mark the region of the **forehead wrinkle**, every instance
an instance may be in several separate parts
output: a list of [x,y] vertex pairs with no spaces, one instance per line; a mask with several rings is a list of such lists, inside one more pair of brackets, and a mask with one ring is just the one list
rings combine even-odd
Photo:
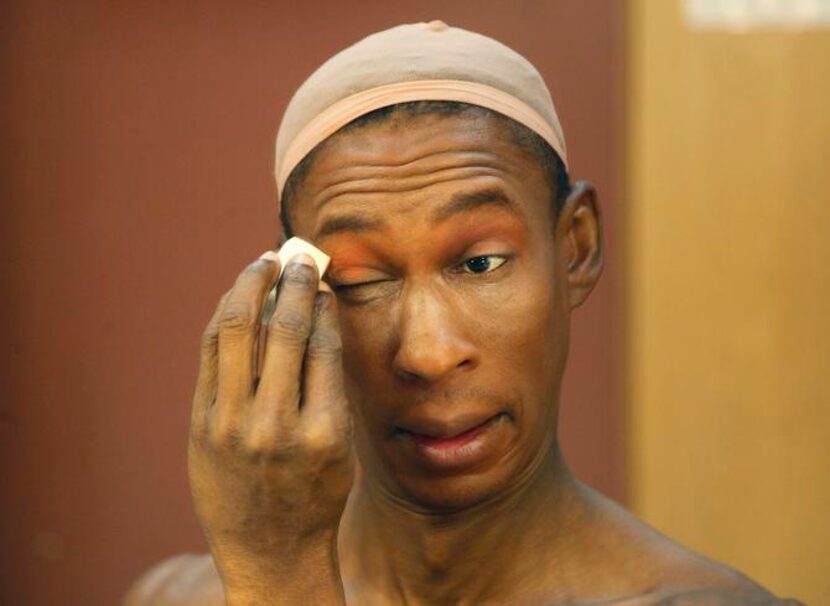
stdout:
[[[371,179],[394,179],[402,173],[399,178],[418,177],[418,173],[427,174],[434,174],[446,170],[482,167],[494,169],[500,169],[500,157],[496,154],[488,152],[473,152],[453,150],[426,154],[415,158],[400,162],[357,161],[350,159],[343,165],[329,169],[323,169],[332,181],[326,188],[351,181]],[[461,158],[448,162],[441,162],[439,157],[448,155],[454,156],[464,154]],[[440,162],[438,168],[432,167],[432,162]],[[421,167],[422,162],[427,165]]]
[[[463,154],[466,161],[480,157],[482,165],[488,165],[499,158],[497,154],[487,151],[472,151],[465,149],[451,149],[434,152],[427,152],[408,159],[405,157],[399,161],[387,161],[381,162],[368,159],[361,161],[351,161],[348,166],[343,166],[329,171],[334,174],[345,170],[387,168],[391,169],[404,168],[408,166],[413,165],[421,161],[435,158],[446,155],[452,155]],[[377,155],[385,150],[376,151],[368,155]]]
[[433,172],[429,174],[399,179],[400,186],[390,186],[389,180],[395,177],[378,178],[378,177],[353,180],[346,180],[327,186],[315,196],[315,208],[319,212],[327,205],[336,199],[345,196],[367,196],[412,193],[417,192],[432,186],[462,179],[475,179],[491,177],[504,177],[504,171],[496,167],[474,166],[476,167],[455,167]]

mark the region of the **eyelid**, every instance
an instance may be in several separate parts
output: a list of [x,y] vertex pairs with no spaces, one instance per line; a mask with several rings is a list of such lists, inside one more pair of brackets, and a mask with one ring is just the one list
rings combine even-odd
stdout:
[[335,291],[341,290],[345,290],[387,282],[393,280],[390,278],[385,279],[369,280],[360,282],[350,283],[338,283],[336,282],[331,285]]
[[345,270],[340,270],[330,271],[327,275],[331,282],[332,286],[346,287],[388,280],[390,279],[389,274],[372,267],[361,267],[360,269],[352,267]]

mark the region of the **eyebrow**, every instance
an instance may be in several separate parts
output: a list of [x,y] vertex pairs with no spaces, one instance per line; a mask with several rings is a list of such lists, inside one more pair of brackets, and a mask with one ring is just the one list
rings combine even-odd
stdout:
[[[523,215],[514,202],[499,188],[488,188],[480,190],[456,193],[446,205],[438,209],[431,218],[431,226],[434,227],[454,216],[483,207],[495,207],[504,209],[521,219]],[[386,229],[387,225],[383,220],[355,214],[349,214],[332,217],[324,221],[313,238],[317,240],[337,233],[350,232],[357,233],[371,231],[382,231]]]
[[512,200],[499,188],[494,187],[470,192],[460,192],[454,195],[449,203],[436,211],[432,219],[433,227],[455,215],[487,206],[493,206],[504,209],[520,218],[522,214]]
[[376,219],[372,219],[357,215],[342,215],[333,217],[326,220],[317,231],[314,237],[315,240],[337,233],[348,232],[355,232],[378,231],[384,230],[386,225],[383,221]]

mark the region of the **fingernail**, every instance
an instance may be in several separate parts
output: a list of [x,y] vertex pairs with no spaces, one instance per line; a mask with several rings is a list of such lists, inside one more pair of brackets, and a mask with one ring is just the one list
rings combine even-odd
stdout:
[[270,260],[268,261],[279,262],[279,257],[276,251],[269,250],[260,255],[259,259]]
[[291,258],[291,262],[313,267],[315,264],[313,258],[309,255],[305,253],[298,253]]

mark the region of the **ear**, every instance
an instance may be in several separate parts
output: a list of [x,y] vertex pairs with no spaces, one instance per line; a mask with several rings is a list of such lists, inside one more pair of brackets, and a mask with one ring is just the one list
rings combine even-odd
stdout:
[[603,252],[602,223],[597,200],[596,190],[590,183],[580,181],[575,183],[561,211],[557,223],[555,240],[559,242],[558,251],[564,261],[567,274],[568,296],[571,309],[578,307],[585,301],[599,279],[603,266]]

